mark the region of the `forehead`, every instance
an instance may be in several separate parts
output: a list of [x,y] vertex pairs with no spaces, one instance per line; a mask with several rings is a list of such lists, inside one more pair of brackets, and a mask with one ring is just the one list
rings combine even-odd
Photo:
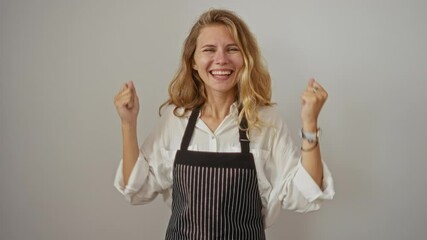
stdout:
[[209,44],[220,43],[231,44],[236,42],[233,36],[230,31],[225,25],[219,24],[215,24],[213,25],[209,25],[202,28],[197,39],[197,45],[204,44]]

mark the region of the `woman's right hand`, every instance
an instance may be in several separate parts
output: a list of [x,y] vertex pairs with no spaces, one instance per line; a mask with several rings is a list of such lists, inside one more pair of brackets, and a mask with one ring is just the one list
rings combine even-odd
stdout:
[[129,82],[124,84],[119,92],[115,97],[114,102],[116,109],[123,124],[130,125],[136,125],[138,112],[139,112],[139,99],[137,95],[133,81],[129,81]]

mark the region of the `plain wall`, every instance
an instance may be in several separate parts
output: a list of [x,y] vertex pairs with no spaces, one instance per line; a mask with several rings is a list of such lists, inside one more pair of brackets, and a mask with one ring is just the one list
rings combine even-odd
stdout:
[[166,98],[168,84],[178,67],[183,40],[197,17],[210,7],[225,7],[237,12],[248,24],[257,38],[273,79],[273,100],[277,103],[297,143],[300,124],[300,95],[310,77],[314,77],[329,91],[329,98],[320,116],[322,154],[333,174],[337,193],[333,201],[326,202],[320,211],[308,214],[298,214],[283,210],[276,224],[267,231],[268,238],[300,240],[427,239],[427,207],[426,147],[427,97],[427,1],[334,0],[280,1],[207,1],[132,1],[0,0],[0,240],[149,239],[163,239],[170,212],[160,197],[149,205],[131,207],[113,186],[113,178],[121,156],[121,134],[120,123],[113,104],[113,98],[124,81],[134,80],[140,97],[139,132],[140,143],[158,121],[158,107]]

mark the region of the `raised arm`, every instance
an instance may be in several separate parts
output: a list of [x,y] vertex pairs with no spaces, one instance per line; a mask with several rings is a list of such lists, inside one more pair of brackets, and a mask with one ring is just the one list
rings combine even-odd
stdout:
[[115,97],[114,102],[116,109],[121,120],[122,134],[122,144],[123,174],[123,180],[125,185],[127,185],[129,177],[136,162],[139,155],[139,148],[137,136],[137,117],[139,110],[139,100],[135,88],[134,84],[131,80],[130,82],[124,84],[119,92]]
[[[303,131],[309,134],[313,134],[317,132],[318,127],[317,120],[323,105],[327,99],[328,95],[321,85],[317,83],[314,79],[310,79],[307,87],[301,97],[302,101],[302,107],[301,114]],[[307,139],[303,139],[301,152],[302,164],[307,171],[318,185],[322,189],[323,170],[320,151],[320,146],[318,141],[308,141]]]

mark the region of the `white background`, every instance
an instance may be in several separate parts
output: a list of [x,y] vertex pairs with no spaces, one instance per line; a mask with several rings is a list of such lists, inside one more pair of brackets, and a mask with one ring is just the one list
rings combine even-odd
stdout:
[[146,206],[132,206],[112,187],[114,174],[121,155],[121,140],[120,123],[113,104],[113,98],[122,83],[131,79],[135,81],[141,102],[138,133],[141,142],[158,120],[158,107],[167,98],[167,86],[179,64],[182,43],[190,28],[199,15],[210,7],[226,7],[236,12],[246,21],[257,38],[273,79],[273,97],[289,126],[296,141],[299,127],[300,94],[311,76],[315,77],[327,90],[330,96],[320,116],[320,125],[323,129],[322,154],[334,175],[337,193],[334,200],[326,203],[320,211],[303,215],[283,210],[276,224],[267,231],[268,238],[297,240],[426,239],[427,207],[426,146],[427,98],[427,1],[338,0],[276,1],[207,1],[130,1],[0,0],[0,240],[137,239],[163,239],[170,211],[160,198]]

